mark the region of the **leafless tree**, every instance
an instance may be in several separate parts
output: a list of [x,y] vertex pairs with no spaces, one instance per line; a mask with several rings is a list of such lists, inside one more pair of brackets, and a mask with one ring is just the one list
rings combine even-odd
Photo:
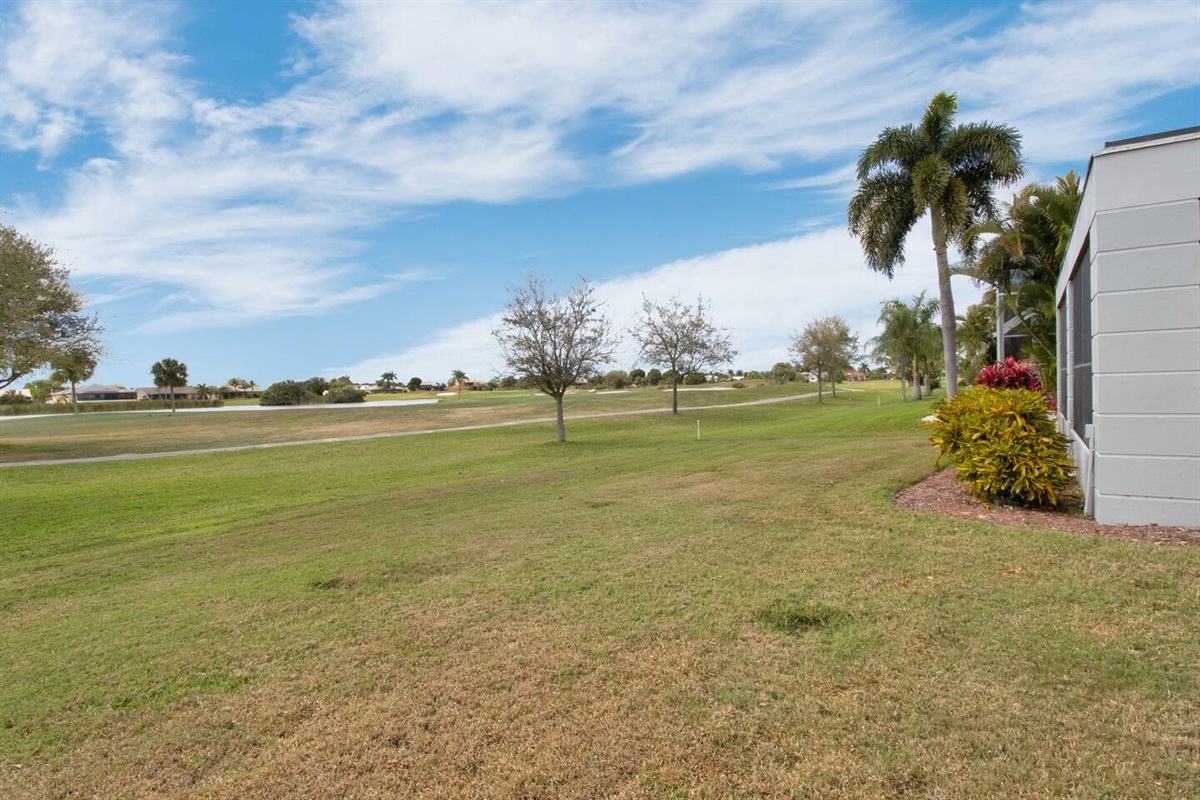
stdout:
[[531,386],[555,399],[558,441],[566,441],[563,413],[563,398],[567,390],[576,385],[578,380],[596,374],[602,366],[610,362],[616,346],[611,324],[602,312],[602,304],[595,299],[593,290],[584,279],[566,295],[561,297],[548,295],[544,278],[531,272],[525,285],[511,289],[511,300],[506,309],[500,327],[493,332],[509,370],[528,381]]
[[686,375],[730,362],[737,355],[726,332],[714,326],[708,318],[709,309],[702,297],[698,297],[695,306],[683,304],[676,297],[663,304],[656,304],[643,296],[642,316],[630,332],[640,347],[640,357],[652,364],[669,368],[672,378],[672,412],[678,414],[678,383]]

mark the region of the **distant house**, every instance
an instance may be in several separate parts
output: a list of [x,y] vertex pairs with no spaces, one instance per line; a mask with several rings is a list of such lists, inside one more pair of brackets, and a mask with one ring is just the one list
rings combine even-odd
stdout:
[[[136,390],[136,398],[139,400],[160,400],[169,399],[172,395],[172,391],[166,387],[141,387]],[[196,399],[196,388],[189,386],[175,387],[173,393],[176,400],[183,399]]]
[[262,393],[262,389],[256,385],[252,385],[248,387],[234,386],[226,384],[219,387],[216,391],[221,397],[226,399],[249,398],[256,398]]
[[[136,394],[133,390],[129,390],[122,387],[99,384],[93,384],[81,387],[77,387],[76,396],[80,402],[114,400],[136,400]],[[48,396],[47,403],[69,403],[71,399],[71,392],[69,387],[52,393]]]
[[867,380],[867,375],[865,372],[858,370],[851,369],[843,371],[843,382],[859,382]]
[[449,391],[474,390],[483,390],[488,388],[488,382],[467,378],[462,381],[461,387],[459,384],[452,384],[443,387],[444,390]]
[[1085,496],[1085,510],[1099,522],[1200,527],[1200,127],[1109,143],[1090,160],[1081,203],[1056,290],[1058,337],[1058,402],[1060,429],[1069,438]]
[[[92,384],[77,389],[76,395],[79,401],[131,400],[138,398],[136,392],[119,386]],[[69,399],[69,389],[67,393]]]

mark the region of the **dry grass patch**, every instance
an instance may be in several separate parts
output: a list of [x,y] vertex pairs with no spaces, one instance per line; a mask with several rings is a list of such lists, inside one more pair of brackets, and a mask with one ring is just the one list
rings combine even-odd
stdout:
[[655,416],[579,423],[565,447],[547,441],[547,431],[514,428],[441,438],[409,438],[204,458],[0,472],[8,519],[20,528],[0,539],[0,674],[0,796],[125,798],[942,797],[1185,798],[1200,785],[1197,753],[1200,549],[1151,547],[913,514],[892,506],[892,494],[928,470],[934,457],[916,426],[922,408],[840,397],[823,405],[713,412],[710,440],[694,442],[694,422]]

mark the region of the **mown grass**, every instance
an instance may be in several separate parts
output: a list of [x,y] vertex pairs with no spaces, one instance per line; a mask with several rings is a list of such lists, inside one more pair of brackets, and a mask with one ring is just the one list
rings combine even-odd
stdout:
[[[102,413],[39,419],[13,418],[0,419],[0,463],[198,449],[446,428],[553,417],[553,402],[548,396],[522,391],[464,393],[461,398],[443,396],[435,406],[415,404],[410,407],[372,407],[372,403],[280,410],[165,414],[161,413]],[[670,399],[659,389],[645,389],[618,394],[593,393],[585,390],[569,393],[565,406],[568,415],[668,408]],[[742,390],[686,392],[681,409],[808,393],[810,389],[804,383],[785,386],[765,386]],[[435,399],[420,393],[418,400]]]
[[1200,553],[1194,548],[1169,548],[916,515],[892,507],[891,493],[927,474],[934,454],[915,424],[928,405],[884,403],[865,393],[832,401],[704,411],[704,437],[696,442],[694,417],[653,416],[575,421],[563,446],[539,426],[150,461],[0,471],[5,533],[0,539],[0,795],[126,797],[1192,797],[1200,786]]

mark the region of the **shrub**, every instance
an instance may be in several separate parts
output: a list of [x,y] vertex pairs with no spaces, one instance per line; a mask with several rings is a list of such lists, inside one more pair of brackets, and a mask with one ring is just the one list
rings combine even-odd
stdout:
[[1071,483],[1074,465],[1067,452],[1068,440],[1056,430],[1046,399],[1039,391],[1024,389],[989,389],[977,385],[938,405],[934,413],[932,441],[940,450],[938,465],[947,459],[953,462],[959,480],[964,481],[972,494],[983,499],[1009,501],[1025,505],[1057,505],[1059,492]]
[[1027,361],[1018,361],[1011,357],[1007,357],[1004,362],[989,365],[980,370],[975,379],[975,385],[996,389],[1023,389],[1035,391],[1042,391],[1042,385],[1036,365]]
[[685,385],[701,385],[707,382],[706,376],[700,373],[692,372],[685,375],[682,383]]
[[273,383],[262,393],[259,399],[260,405],[275,406],[302,405],[320,402],[321,396],[313,393],[307,384],[289,380]]
[[338,385],[329,389],[325,396],[325,401],[332,404],[355,403],[365,402],[366,392],[353,385]]
[[741,381],[736,381],[731,384],[732,388],[737,389],[742,389],[746,388],[746,384]]
[[316,376],[307,380],[302,383],[308,393],[320,397],[330,388],[330,382],[323,378]]
[[605,385],[611,389],[622,389],[629,385],[630,377],[628,373],[622,370],[613,370],[608,372],[604,379]]
[[[79,401],[79,413],[161,410],[169,409],[171,405],[169,399],[158,400]],[[72,414],[74,410],[69,402],[48,404],[31,402],[12,405],[0,404],[0,416],[19,415]],[[224,406],[224,400],[215,397],[205,400],[176,398],[177,409],[200,408],[215,408]]]

